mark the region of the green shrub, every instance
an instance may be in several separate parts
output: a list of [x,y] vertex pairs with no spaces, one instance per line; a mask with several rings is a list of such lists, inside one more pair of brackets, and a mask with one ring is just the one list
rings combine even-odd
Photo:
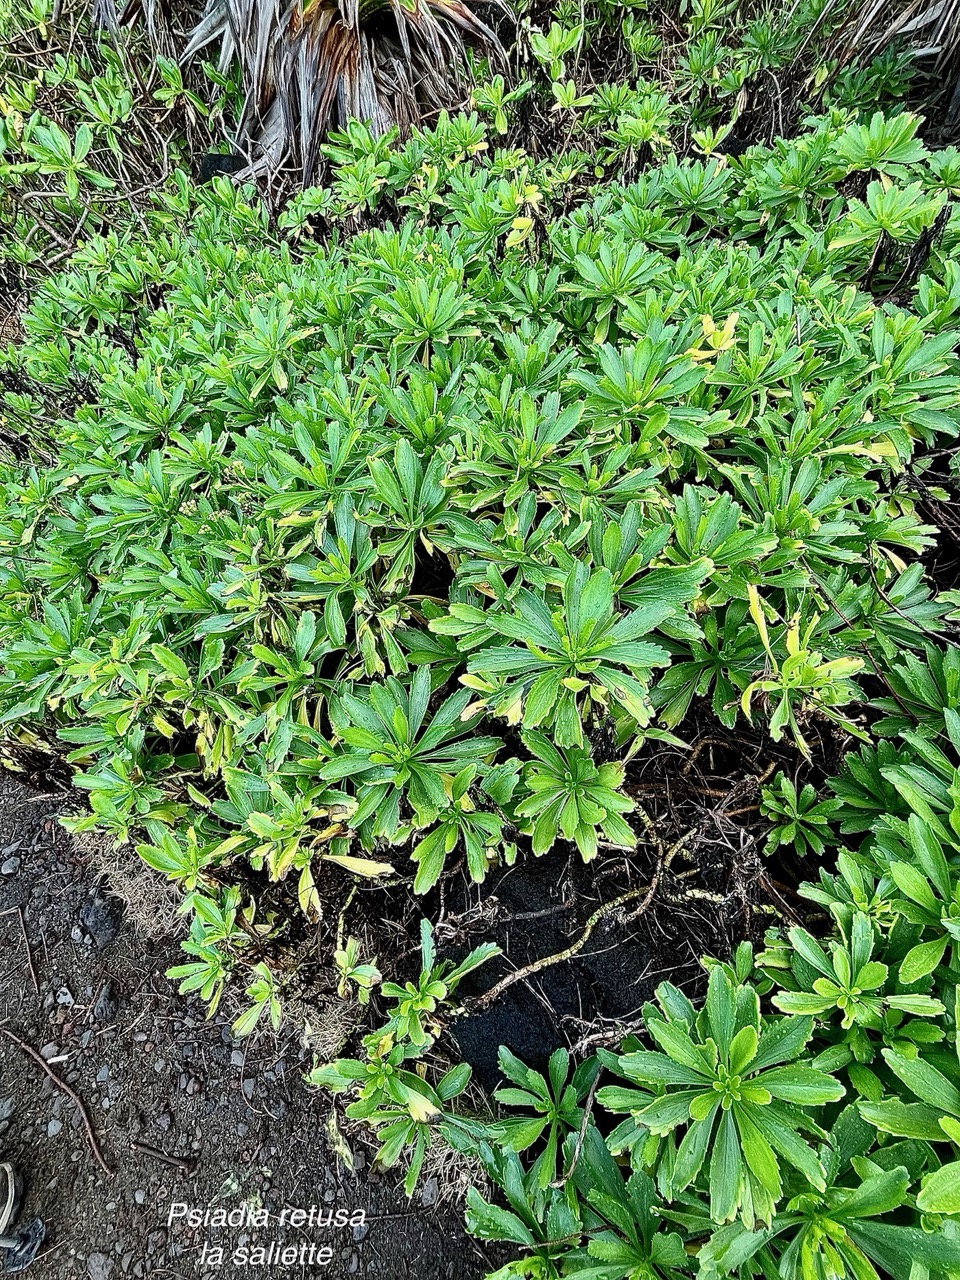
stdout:
[[[829,925],[821,939],[802,927],[771,931],[758,958],[744,942],[727,964],[710,959],[708,997],[699,1007],[668,983],[643,1010],[644,1041],[630,1035],[621,1050],[579,1063],[580,1078],[598,1080],[595,1112],[569,1111],[561,1165],[565,1175],[546,1184],[536,1176],[544,1151],[534,1143],[523,1161],[497,1150],[498,1121],[455,1136],[456,1143],[473,1143],[509,1210],[471,1196],[467,1225],[480,1236],[515,1242],[523,1256],[500,1270],[497,1277],[588,1277],[592,1280],[765,1277],[781,1280],[947,1280],[960,1275],[960,1069],[958,1065],[960,894],[960,719],[945,697],[938,701],[918,664],[907,658],[877,672],[906,697],[876,727],[901,739],[850,753],[820,816],[820,853],[844,831],[856,847],[840,850],[835,874],[821,867],[819,884],[802,884],[800,893],[827,910]],[[796,815],[802,807],[796,788],[784,779],[766,802],[771,816],[790,817],[797,851],[811,851]],[[541,1102],[527,1100],[527,1113],[499,1123],[540,1125]],[[930,680],[950,670],[949,654],[934,661]],[[627,1079],[629,1087],[595,1075],[597,1065]],[[628,1116],[612,1131],[606,1111]],[[944,726],[935,745],[930,719]]]
[[761,788],[761,813],[774,824],[767,837],[765,852],[771,853],[781,846],[792,846],[801,855],[811,852],[817,855],[823,854],[829,834],[829,820],[841,809],[841,803],[837,798],[818,800],[815,788],[809,782],[800,788],[785,775],[779,774],[772,786]]
[[[576,1064],[559,1048],[540,1073],[502,1049],[501,1116],[463,1115],[470,1068],[428,1069],[461,980],[497,952],[484,943],[459,962],[437,958],[430,924],[422,922],[420,973],[392,983],[351,937],[326,939],[340,993],[387,1015],[350,1057],[318,1065],[309,1077],[375,1130],[383,1167],[405,1159],[410,1194],[436,1141],[478,1157],[506,1206],[469,1194],[469,1228],[523,1251],[496,1274],[550,1279],[936,1280],[960,1276],[960,1069],[958,1063],[960,744],[956,651],[942,642],[957,600],[933,593],[919,560],[936,536],[896,481],[959,434],[960,273],[949,204],[960,188],[956,151],[927,152],[913,115],[858,114],[910,78],[895,52],[839,77],[807,34],[844,18],[817,2],[782,16],[698,0],[681,17],[560,4],[548,29],[529,31],[533,81],[480,80],[470,114],[398,138],[354,121],[325,143],[330,179],[277,212],[221,181],[202,191],[148,155],[136,190],[132,125],[171,126],[173,157],[237,105],[236,85],[207,67],[212,106],[162,57],[148,102],[123,57],[107,45],[47,57],[37,78],[23,77],[18,54],[51,36],[49,4],[0,9],[0,197],[13,218],[4,260],[36,273],[67,262],[36,294],[0,364],[0,727],[8,754],[39,745],[66,756],[90,805],[72,824],[129,844],[181,889],[189,933],[172,976],[215,1008],[231,980],[247,992],[234,1032],[280,1025],[287,978],[279,959],[293,898],[309,921],[352,892],[351,879],[395,873],[419,895],[431,891],[461,851],[476,882],[499,860],[634,846],[650,822],[629,796],[628,762],[674,737],[693,708],[732,729],[747,716],[809,757],[824,732],[864,739],[825,794],[782,773],[761,795],[768,849],[838,857],[800,892],[825,914],[714,961],[701,1005],[665,982],[622,1047]],[[786,106],[792,122],[808,89],[821,103],[798,137],[742,148],[746,105],[787,66],[814,72]],[[542,108],[566,139],[563,151],[490,148]],[[616,83],[597,76],[611,34],[630,65]],[[267,910],[251,886],[285,883]],[[933,249],[911,301],[913,258]]]
[[214,146],[232,93],[229,81],[209,66],[206,73],[186,78],[177,63],[161,57],[151,75],[142,75],[128,38],[95,39],[92,29],[90,0],[0,0],[0,209],[5,230],[0,249],[5,289],[16,281],[28,292],[34,280],[62,267],[74,249],[98,232],[133,225],[174,166],[191,164],[197,153]]
[[847,7],[824,0],[802,0],[786,8],[770,4],[740,4],[726,0],[694,0],[690,3],[579,4],[561,0],[548,11],[529,3],[519,4],[520,70],[527,79],[508,87],[502,77],[487,78],[474,90],[473,101],[501,134],[509,133],[518,100],[526,108],[512,133],[526,139],[537,126],[531,119],[536,107],[557,118],[574,144],[603,153],[619,150],[626,165],[644,163],[682,145],[704,156],[792,133],[809,110],[826,102],[866,112],[904,101],[917,75],[916,63],[894,43],[875,56],[850,63],[833,39],[848,18]]
[[[333,1094],[349,1094],[352,1099],[345,1110],[348,1117],[365,1121],[376,1133],[379,1144],[377,1160],[381,1167],[392,1167],[405,1155],[408,1164],[404,1190],[412,1196],[428,1149],[441,1137],[452,1143],[462,1139],[473,1141],[482,1129],[461,1120],[449,1105],[466,1090],[472,1071],[464,1062],[449,1069],[433,1086],[427,1081],[424,1059],[434,1042],[442,1007],[450,1004],[463,978],[499,953],[497,946],[483,943],[457,964],[449,960],[437,961],[431,923],[421,920],[421,968],[416,982],[384,983],[381,993],[391,1001],[387,1023],[362,1038],[363,1059],[341,1059],[315,1067],[307,1078],[310,1083]],[[344,977],[370,985],[379,980],[379,972],[366,966],[349,971]]]
[[[741,704],[804,743],[803,726],[825,715],[856,729],[859,667],[922,647],[945,613],[906,558],[926,547],[930,530],[890,493],[890,478],[917,450],[956,435],[960,381],[945,320],[877,304],[856,288],[882,233],[863,231],[859,206],[831,193],[857,164],[880,163],[859,127],[835,116],[794,142],[723,164],[671,162],[624,189],[607,185],[568,214],[548,212],[563,167],[480,150],[485,130],[474,118],[448,119],[391,153],[359,126],[338,140],[328,217],[352,218],[356,205],[339,194],[347,174],[375,149],[385,170],[370,204],[410,203],[403,221],[321,244],[285,241],[260,205],[222,183],[198,193],[180,178],[150,214],[150,234],[96,238],[35,299],[24,320],[25,344],[5,354],[7,422],[45,421],[47,441],[3,465],[0,723],[14,738],[47,733],[62,741],[92,810],[75,824],[139,842],[146,860],[182,885],[193,920],[191,982],[211,995],[250,940],[237,915],[255,907],[229,890],[243,861],[276,880],[295,875],[302,910],[314,917],[325,877],[406,869],[411,841],[422,892],[461,843],[479,880],[502,842],[529,831],[539,852],[552,844],[542,813],[589,858],[599,839],[631,844],[617,770],[592,763],[591,733],[602,728],[627,756],[675,726],[698,695],[730,726]],[[914,203],[883,234],[910,236],[944,201],[908,117],[898,122],[888,192]],[[808,191],[788,215],[770,173],[808,158]],[[541,204],[539,243],[514,237],[517,205],[534,186]],[[420,193],[440,158],[448,177],[418,213]]]

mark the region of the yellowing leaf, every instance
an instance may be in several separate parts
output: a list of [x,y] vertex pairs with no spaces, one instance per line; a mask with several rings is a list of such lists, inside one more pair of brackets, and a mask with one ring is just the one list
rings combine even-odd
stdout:
[[314,923],[319,922],[322,916],[321,904],[312,873],[309,867],[305,867],[301,872],[298,885],[298,898],[301,909],[310,921]]
[[324,854],[325,861],[330,861],[357,875],[371,878],[395,872],[393,865],[359,857],[347,855]]

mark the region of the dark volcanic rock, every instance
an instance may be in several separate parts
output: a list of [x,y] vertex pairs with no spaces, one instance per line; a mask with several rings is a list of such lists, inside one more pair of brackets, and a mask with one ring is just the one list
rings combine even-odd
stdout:
[[122,917],[121,904],[115,899],[108,899],[98,894],[82,905],[80,912],[80,922],[99,949],[104,949],[116,940]]

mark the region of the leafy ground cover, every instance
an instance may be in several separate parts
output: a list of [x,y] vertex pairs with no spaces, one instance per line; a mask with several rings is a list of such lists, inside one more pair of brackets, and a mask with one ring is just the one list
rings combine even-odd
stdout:
[[[955,148],[929,149],[915,114],[862,109],[909,76],[895,50],[859,74],[824,76],[794,136],[751,145],[745,112],[763,80],[803,46],[802,27],[699,7],[670,49],[642,15],[620,16],[619,39],[638,78],[620,85],[592,79],[610,15],[590,25],[563,13],[528,40],[540,73],[524,86],[481,77],[472,106],[400,137],[355,121],[322,144],[330,178],[280,206],[222,178],[198,188],[179,170],[127,219],[110,220],[32,294],[2,361],[5,440],[0,538],[0,720],[11,761],[42,747],[69,765],[90,806],[71,825],[102,831],[179,886],[189,935],[172,976],[215,1008],[229,989],[241,1035],[279,1026],[303,979],[298,946],[308,932],[356,1016],[346,1055],[318,1065],[310,1078],[376,1131],[382,1165],[405,1162],[409,1191],[439,1143],[480,1159],[502,1200],[470,1197],[470,1229],[519,1247],[503,1276],[932,1278],[960,1273],[960,1065],[957,1053],[958,599],[938,545],[960,415]],[[647,793],[665,755],[698,754],[710,739],[771,744],[742,809],[770,860],[762,905],[781,918],[767,934],[744,912],[738,948],[704,962],[705,982],[687,994],[670,981],[596,1053],[557,1051],[533,1068],[503,1047],[497,1115],[483,1120],[443,1032],[527,977],[574,959],[611,920],[631,920],[704,868],[698,828],[672,830]],[[440,947],[432,925],[463,874],[479,898],[510,868],[557,864],[571,853],[615,880],[566,947],[511,969],[488,936]],[[419,952],[351,933],[351,909],[374,893],[397,893],[419,933]],[[62,216],[102,183],[79,125],[55,205]],[[548,115],[556,128],[515,146],[525,122]],[[27,148],[49,127],[35,118],[7,143]],[[702,882],[684,891],[727,902]]]
[[[55,723],[99,824],[121,841],[147,834],[140,852],[190,893],[211,993],[223,980],[218,943],[246,944],[238,893],[210,891],[238,863],[275,880],[295,875],[306,914],[317,914],[315,878],[327,863],[367,876],[413,865],[415,893],[431,888],[461,841],[474,880],[527,835],[537,856],[568,839],[590,860],[599,844],[632,848],[645,820],[621,789],[625,761],[670,735],[699,696],[725,727],[754,716],[807,752],[805,725],[817,715],[859,735],[857,674],[922,645],[950,609],[925,586],[918,557],[932,533],[889,479],[916,451],[953,437],[957,388],[950,286],[926,277],[924,314],[880,307],[856,289],[884,234],[909,239],[938,217],[953,156],[926,157],[905,117],[868,126],[825,121],[778,155],[759,149],[738,162],[671,164],[543,224],[535,263],[512,223],[532,185],[546,207],[549,175],[510,157],[452,167],[446,214],[292,252],[258,207],[230,186],[164,196],[150,237],[95,239],[35,298],[8,366],[23,388],[7,398],[17,417],[48,432],[48,465],[9,465],[3,539],[14,555],[5,583],[6,724]],[[480,149],[482,125],[453,119],[394,153],[355,128],[355,151],[377,146],[403,183],[414,159]],[[858,198],[810,200],[860,167],[882,172]],[[805,163],[810,175],[784,210],[784,171]],[[333,202],[360,160],[344,159],[328,192]],[[602,731],[621,760],[607,760],[590,737]],[[51,422],[58,395],[74,412]]]

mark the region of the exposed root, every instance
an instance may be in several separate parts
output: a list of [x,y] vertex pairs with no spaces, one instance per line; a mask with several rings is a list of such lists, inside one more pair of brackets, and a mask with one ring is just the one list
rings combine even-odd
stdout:
[[637,915],[649,906],[657,887],[659,876],[655,876],[647,885],[634,889],[603,905],[590,916],[579,938],[563,951],[539,959],[507,975],[484,993],[464,1005],[464,1012],[476,1012],[486,1008],[514,983],[524,980],[547,968],[573,958],[583,949],[598,923],[606,916],[638,898],[644,898]]
[[674,858],[684,849],[687,841],[695,832],[687,832],[665,852],[649,816],[639,809],[638,815],[659,851],[656,870],[648,883],[630,890],[596,909],[587,920],[579,937],[568,948],[549,956],[543,957],[508,974],[485,992],[465,1004],[463,1012],[478,1012],[488,1007],[509,987],[557,964],[570,960],[582,951],[598,924],[605,918],[630,903],[640,900],[640,905],[631,912],[627,920],[635,920],[650,907],[660,883]]

